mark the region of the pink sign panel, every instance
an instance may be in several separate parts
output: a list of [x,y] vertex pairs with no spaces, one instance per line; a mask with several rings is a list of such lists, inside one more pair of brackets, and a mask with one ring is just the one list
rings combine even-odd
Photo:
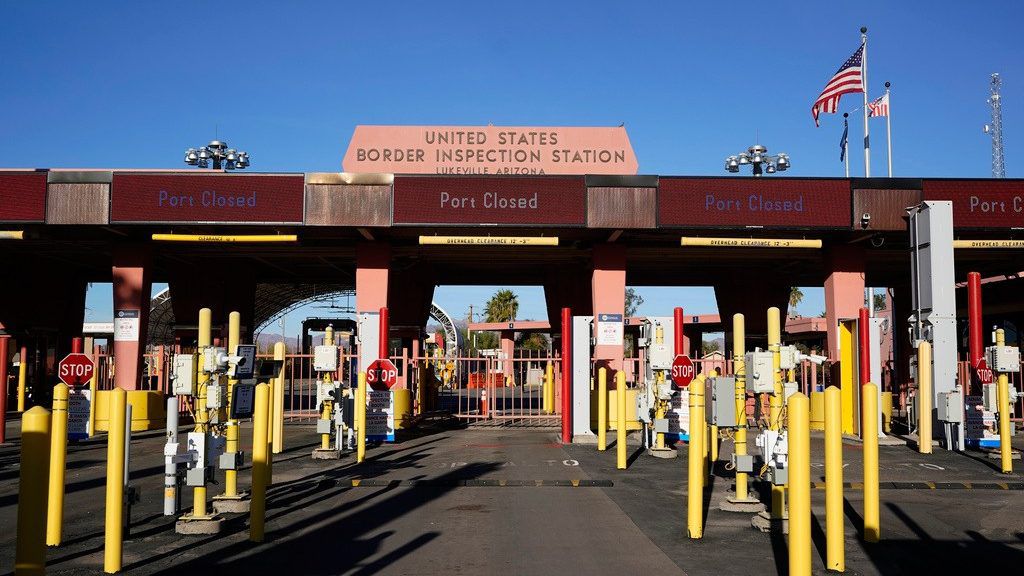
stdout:
[[155,174],[114,174],[112,186],[110,222],[175,222],[286,223],[301,223],[303,219],[304,195],[304,176],[299,175]]
[[394,183],[393,220],[395,224],[479,224],[583,226],[586,218],[586,186],[584,177],[474,177],[452,178],[421,176],[396,176]]
[[802,229],[807,228],[849,228],[851,224],[851,191],[849,181],[844,179],[775,179],[770,177],[752,178],[663,178],[659,182],[658,210],[660,226],[677,227],[754,227]]
[[637,173],[638,163],[624,127],[574,127],[426,126],[360,126],[356,127],[342,163],[344,171],[362,173],[485,175],[597,174],[626,175]]
[[995,179],[977,180],[929,180],[923,180],[923,200],[945,200],[952,201],[953,222],[955,228],[1013,228],[1024,227],[1024,181]]
[[0,222],[40,222],[45,221],[47,185],[47,173],[41,172],[15,173],[0,173]]

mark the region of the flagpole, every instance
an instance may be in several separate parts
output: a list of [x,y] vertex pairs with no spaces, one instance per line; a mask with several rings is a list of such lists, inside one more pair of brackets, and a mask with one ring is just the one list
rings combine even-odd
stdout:
[[867,49],[866,45],[867,39],[866,33],[868,27],[861,27],[862,43],[863,48],[862,55],[862,78],[864,89],[863,94],[864,110],[863,108],[864,128],[864,133],[865,177],[870,177],[870,148],[868,114],[868,88],[867,65]]
[[890,83],[885,81],[887,110],[886,111],[887,143],[888,173],[888,177],[892,178],[893,174],[892,167],[892,156],[891,133],[891,112]]
[[[844,155],[843,153],[845,168],[845,176],[848,180],[850,176],[849,165],[848,137],[844,141]],[[848,128],[848,119],[849,113],[844,113],[844,126]]]

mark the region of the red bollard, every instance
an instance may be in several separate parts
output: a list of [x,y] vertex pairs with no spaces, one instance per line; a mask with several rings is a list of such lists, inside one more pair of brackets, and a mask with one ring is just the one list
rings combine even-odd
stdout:
[[5,436],[7,401],[8,359],[8,349],[9,335],[0,335],[0,443],[5,443]]
[[868,308],[862,307],[859,312],[858,330],[859,346],[859,383],[862,386],[870,381],[870,368],[871,364],[870,351],[870,340]]
[[979,272],[968,272],[968,301],[969,323],[969,354],[970,376],[968,380],[969,384],[969,393],[981,394],[982,390],[978,388],[977,367],[983,356],[982,296],[981,291],[981,278]]
[[561,417],[562,431],[562,442],[566,444],[571,443],[572,439],[572,392],[571,388],[572,362],[572,317],[570,308],[562,308],[562,384],[561,389],[562,413]]
[[485,387],[481,390],[480,397],[480,406],[479,410],[481,415],[485,418],[488,418],[489,414],[489,410],[487,393],[486,382]]
[[389,314],[387,306],[379,309],[379,348],[378,359],[385,359],[389,357]]
[[685,341],[684,336],[684,309],[681,307],[674,307],[674,351],[675,355],[686,354],[686,351],[683,350]]

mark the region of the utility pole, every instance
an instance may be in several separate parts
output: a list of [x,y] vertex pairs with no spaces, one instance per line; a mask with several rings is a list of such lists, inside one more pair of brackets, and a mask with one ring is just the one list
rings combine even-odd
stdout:
[[990,83],[990,96],[988,100],[991,111],[991,123],[984,126],[985,133],[990,134],[992,138],[992,178],[1005,178],[1005,171],[1002,132],[1001,97],[1000,93],[1001,79],[998,73],[992,73]]

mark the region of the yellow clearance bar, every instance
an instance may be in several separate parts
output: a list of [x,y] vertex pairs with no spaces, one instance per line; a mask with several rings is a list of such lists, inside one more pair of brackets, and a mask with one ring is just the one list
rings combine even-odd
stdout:
[[557,246],[559,242],[559,237],[526,237],[504,236],[419,236],[419,245],[466,245],[481,246],[485,245],[500,246]]
[[823,246],[821,239],[782,239],[760,238],[739,238],[681,237],[681,246],[688,247],[712,247],[735,248],[769,248],[792,249],[819,249]]
[[0,231],[0,240],[20,240],[24,239],[24,231]]
[[156,241],[177,242],[210,243],[270,243],[293,242],[297,241],[297,235],[215,235],[193,234],[157,234],[152,234],[152,240]]
[[1019,249],[1024,248],[1024,240],[954,240],[953,245],[954,249],[983,249],[987,248],[1008,249]]

